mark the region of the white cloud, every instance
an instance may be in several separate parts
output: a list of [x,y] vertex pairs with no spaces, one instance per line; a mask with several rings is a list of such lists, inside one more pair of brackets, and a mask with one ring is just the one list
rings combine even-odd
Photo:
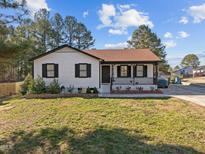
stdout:
[[164,38],[173,38],[173,37],[172,33],[168,32],[167,31],[164,35]]
[[175,44],[177,43],[172,40],[168,40],[170,41],[167,41],[163,43],[166,47],[167,48],[172,48],[176,47],[177,44]]
[[183,31],[179,31],[181,32],[178,32],[179,38],[186,38],[190,36],[187,32]]
[[130,9],[131,6],[129,4],[125,4],[123,5],[119,5],[119,8],[124,9]]
[[205,3],[201,5],[192,6],[188,9],[188,13],[194,18],[194,23],[199,23],[203,21],[204,19],[205,21]]
[[180,18],[179,23],[184,24],[188,24],[189,21],[188,18],[183,16],[183,17]]
[[120,49],[127,48],[128,47],[128,43],[126,42],[119,42],[121,43],[111,44],[105,44],[105,48],[110,49]]
[[112,20],[111,17],[116,15],[115,9],[114,5],[102,4],[102,6],[101,10],[98,11],[100,19],[103,25],[107,26],[112,24]]
[[109,31],[107,31],[111,34],[116,35],[123,35],[127,34],[127,31],[124,29],[109,29]]
[[152,22],[149,20],[149,16],[145,15],[143,15],[145,14],[134,9],[129,9],[129,10],[122,12],[122,14],[116,17],[116,22],[117,26],[124,27],[138,26],[143,25],[147,25],[152,28],[154,26]]
[[[49,10],[48,4],[47,4],[46,0],[26,0],[27,4],[26,4],[28,8],[31,12],[31,14],[33,14],[39,10],[40,9],[45,9]],[[23,0],[16,0],[20,2]]]
[[[130,27],[137,27],[141,25],[147,25],[151,28],[154,26],[148,15],[133,8],[132,7],[131,9],[132,5],[118,5],[118,7],[116,9],[114,5],[111,5],[103,4],[101,9],[97,12],[99,12],[99,16],[101,23],[102,24],[97,27],[100,28],[109,27],[116,30],[114,31],[118,30],[118,33],[112,33],[118,35],[119,35],[119,31],[123,29],[123,31],[128,31],[126,30]],[[127,34],[127,32],[122,33],[125,34]]]
[[86,18],[87,17],[89,13],[88,10],[83,12],[83,17]]

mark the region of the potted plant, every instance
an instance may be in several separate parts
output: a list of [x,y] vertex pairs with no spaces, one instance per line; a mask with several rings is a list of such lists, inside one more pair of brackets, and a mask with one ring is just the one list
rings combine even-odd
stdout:
[[68,92],[71,93],[73,92],[74,88],[74,86],[69,86],[68,88]]

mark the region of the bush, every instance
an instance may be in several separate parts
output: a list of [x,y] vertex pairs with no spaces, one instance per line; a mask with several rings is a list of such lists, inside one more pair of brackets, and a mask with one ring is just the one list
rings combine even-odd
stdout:
[[58,80],[54,79],[50,84],[48,87],[48,93],[55,94],[59,94],[61,92],[60,83],[59,85]]
[[21,91],[20,91],[22,95],[24,95],[30,92],[33,86],[34,82],[33,77],[32,78],[31,74],[28,74],[25,79],[24,82],[21,87]]
[[43,79],[43,77],[42,79],[39,75],[34,81],[33,85],[32,83],[29,92],[36,94],[39,94],[46,93],[46,88],[45,81]]
[[98,91],[96,87],[93,88],[93,93],[96,94],[98,94]]
[[91,93],[91,89],[88,87],[86,91],[86,93],[90,94]]

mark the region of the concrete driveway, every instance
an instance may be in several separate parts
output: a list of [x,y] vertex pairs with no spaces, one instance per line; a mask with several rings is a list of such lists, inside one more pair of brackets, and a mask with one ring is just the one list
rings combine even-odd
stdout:
[[162,89],[162,90],[164,94],[169,96],[178,98],[195,103],[202,106],[205,106],[205,86],[189,85],[170,85],[168,89]]

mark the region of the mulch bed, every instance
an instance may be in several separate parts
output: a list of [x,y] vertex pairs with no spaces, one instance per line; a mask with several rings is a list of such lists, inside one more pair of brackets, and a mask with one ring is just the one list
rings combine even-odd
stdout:
[[164,93],[160,90],[156,90],[154,91],[146,90],[140,91],[136,90],[114,90],[110,93],[115,94],[162,94]]
[[97,98],[98,96],[98,94],[72,94],[66,93],[68,94],[28,94],[22,97],[29,99],[37,99],[35,98],[40,99],[44,99],[59,98],[66,98],[75,97],[90,98]]

